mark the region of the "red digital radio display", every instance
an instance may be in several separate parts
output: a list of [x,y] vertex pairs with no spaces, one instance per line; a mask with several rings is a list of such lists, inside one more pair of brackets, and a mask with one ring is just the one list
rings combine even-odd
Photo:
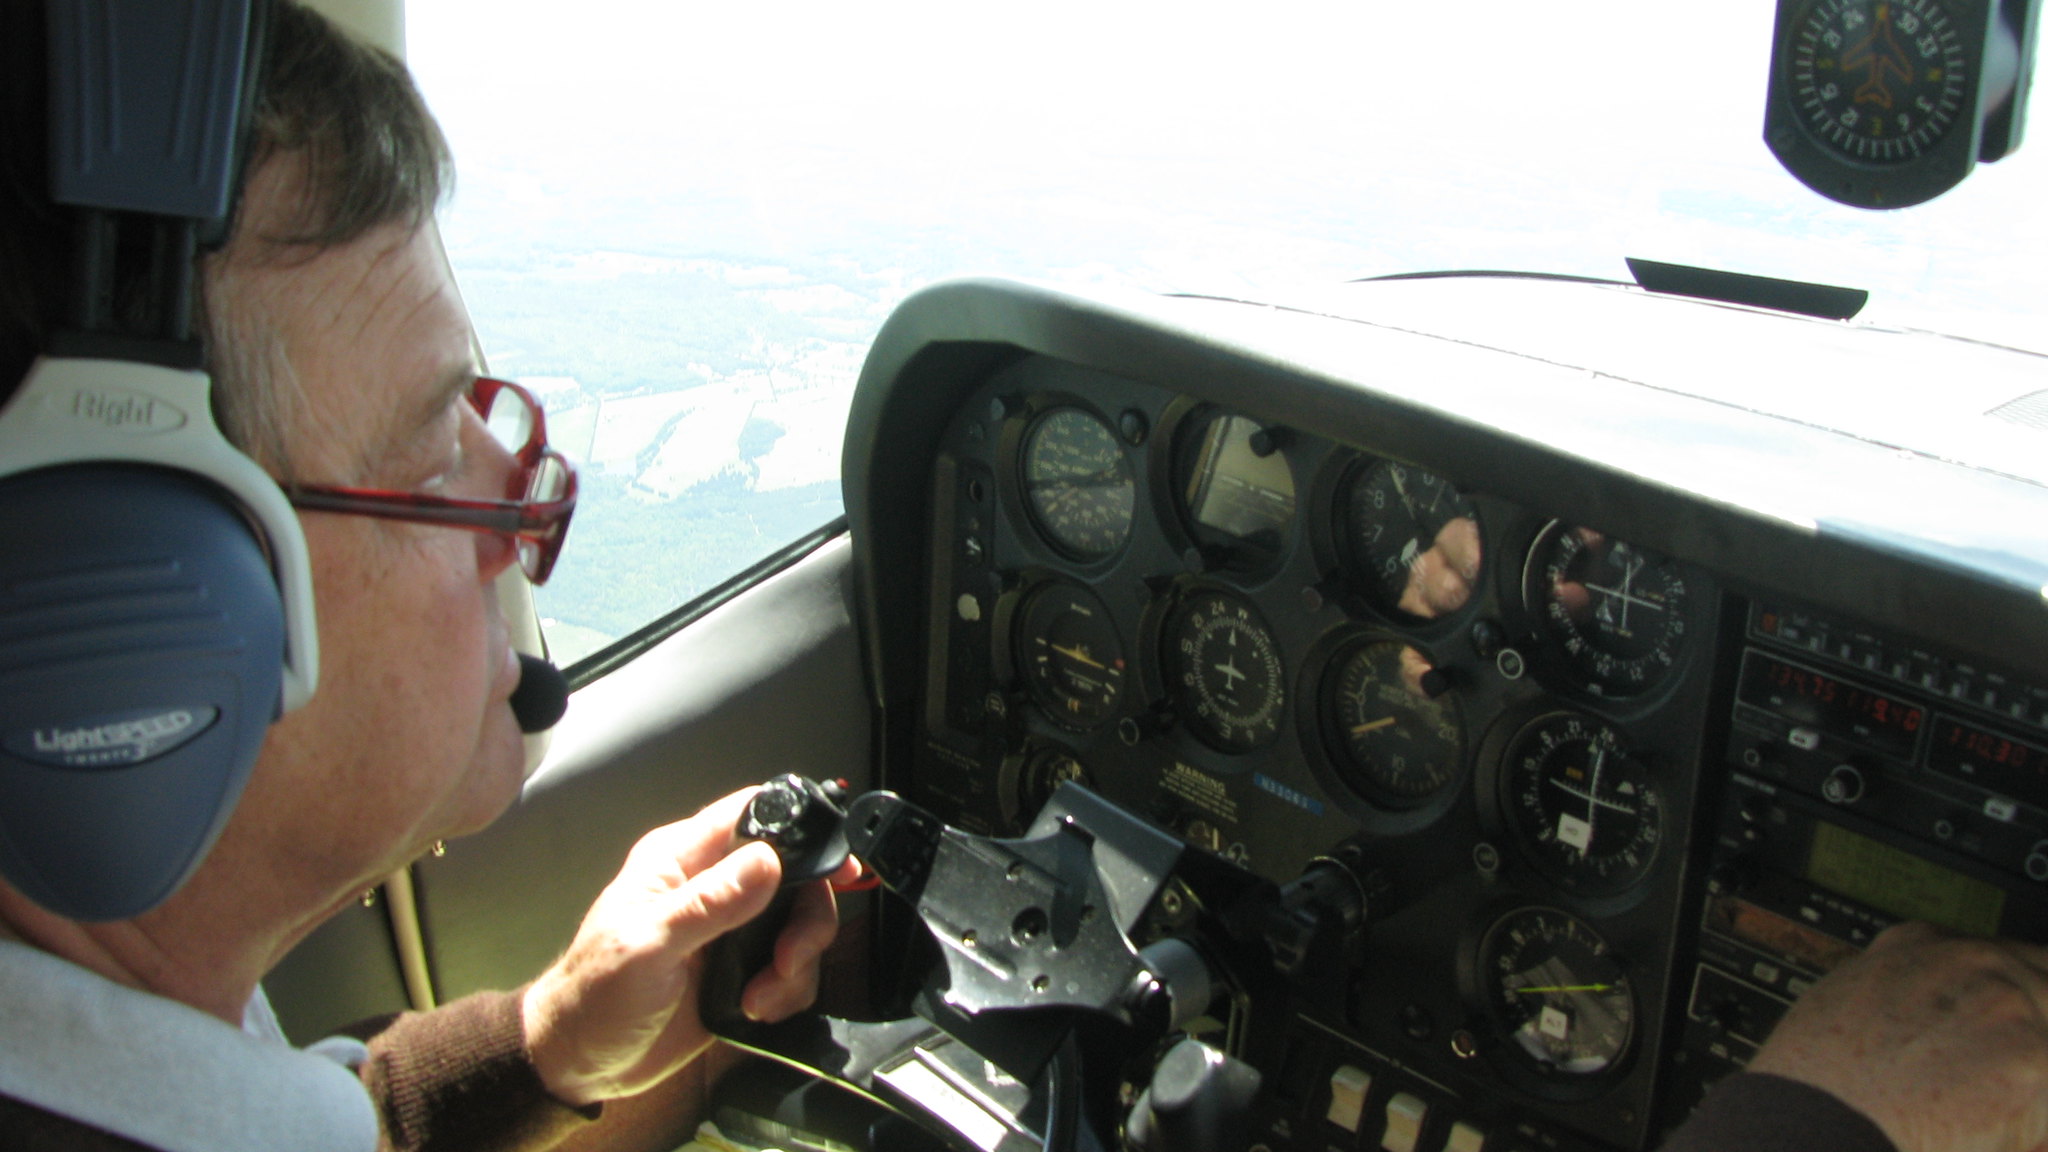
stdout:
[[2048,799],[2048,751],[2037,745],[1943,715],[1935,718],[1927,759],[1928,767],[1999,793],[2039,805]]
[[1739,693],[1743,703],[1769,711],[1785,719],[1905,759],[1911,758],[1928,715],[1922,706],[1754,649],[1746,653]]

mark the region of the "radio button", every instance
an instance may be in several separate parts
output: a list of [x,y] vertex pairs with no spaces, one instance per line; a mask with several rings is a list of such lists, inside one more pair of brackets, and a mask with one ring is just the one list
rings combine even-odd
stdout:
[[1708,1010],[1706,1019],[1709,1025],[1721,1033],[1736,1036],[1742,1035],[1744,1025],[1747,1021],[1747,1014],[1742,1004],[1732,995],[1716,1001]]
[[1821,742],[1821,733],[1815,728],[1804,726],[1798,726],[1791,729],[1786,738],[1788,744],[1797,749],[1804,751],[1812,751],[1817,749]]

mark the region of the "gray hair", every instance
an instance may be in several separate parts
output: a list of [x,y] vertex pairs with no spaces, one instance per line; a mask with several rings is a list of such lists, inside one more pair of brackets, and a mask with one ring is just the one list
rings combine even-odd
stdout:
[[270,163],[293,165],[296,202],[280,213],[241,213],[225,249],[207,262],[199,299],[215,386],[216,415],[228,439],[273,470],[290,475],[289,429],[301,398],[298,382],[260,300],[238,299],[227,279],[236,263],[291,263],[352,242],[373,229],[396,223],[418,228],[428,223],[453,175],[447,144],[402,63],[382,50],[356,42],[313,11],[287,1],[272,11],[243,181]]
[[[307,260],[385,225],[425,226],[453,178],[448,147],[402,63],[387,53],[354,40],[316,13],[291,0],[277,0],[270,12],[242,183],[269,164],[293,165],[295,200],[283,212],[239,213],[225,249],[203,260],[198,300],[215,386],[216,416],[230,441],[274,470],[289,467],[285,438],[298,388],[261,301],[239,299],[227,281],[235,264]],[[71,272],[73,220],[48,200],[46,73],[42,3],[0,4],[0,253],[0,401],[20,382],[62,315]],[[138,285],[116,285],[116,299],[135,296]]]

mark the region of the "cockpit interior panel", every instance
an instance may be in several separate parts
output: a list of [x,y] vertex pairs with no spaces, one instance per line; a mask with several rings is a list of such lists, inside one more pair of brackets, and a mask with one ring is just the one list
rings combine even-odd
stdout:
[[[1981,415],[2047,380],[2034,356],[1647,293],[1634,286],[1480,279],[1358,285],[1308,301],[1089,298],[999,281],[946,284],[906,302],[876,341],[849,426],[847,492],[885,786],[970,832],[1018,835],[1060,784],[1075,780],[1186,841],[1282,884],[1333,863],[1371,897],[1361,947],[1334,968],[1301,973],[1259,1138],[1266,1147],[1511,1150],[1650,1147],[1728,1073],[1813,980],[1898,918],[2048,939],[2048,508],[2038,435]],[[1942,398],[1927,395],[1954,353],[1984,366]]]

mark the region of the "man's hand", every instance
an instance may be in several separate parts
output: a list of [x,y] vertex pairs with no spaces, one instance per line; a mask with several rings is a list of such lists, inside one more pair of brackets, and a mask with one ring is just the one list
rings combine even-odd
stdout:
[[1872,1119],[1902,1152],[2020,1152],[2048,1147],[2048,948],[1949,935],[1924,923],[1901,924],[1881,934],[1864,954],[1843,964],[1798,1001],[1748,1066],[1751,1071],[1772,1073],[1821,1087]]
[[[633,847],[620,873],[595,901],[567,952],[528,988],[522,1006],[527,1047],[545,1086],[562,1101],[576,1106],[642,1092],[700,1054],[712,1041],[697,1010],[703,950],[710,941],[753,918],[767,907],[780,884],[780,862],[770,845],[754,841],[733,849],[733,832],[753,789],[726,797],[688,819],[650,831]],[[751,980],[743,992],[742,1009],[751,1018],[773,1022],[810,1006],[817,992],[819,959],[836,934],[837,914],[829,883],[822,880],[799,889],[788,925],[777,940],[772,967]],[[858,864],[850,860],[832,880],[847,881],[858,875]]]

